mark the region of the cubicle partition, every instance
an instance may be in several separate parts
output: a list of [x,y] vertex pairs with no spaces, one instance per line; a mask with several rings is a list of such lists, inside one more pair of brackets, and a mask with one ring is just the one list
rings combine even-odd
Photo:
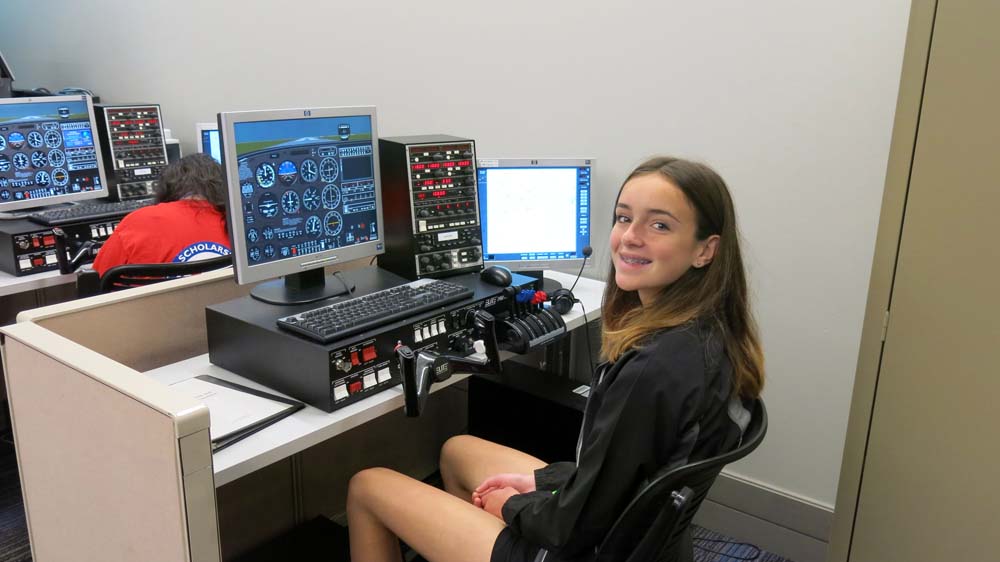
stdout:
[[35,560],[168,561],[210,562],[221,559],[207,407],[141,374],[147,368],[204,349],[204,304],[244,293],[233,281],[229,269],[147,288],[61,304],[20,314],[20,323],[3,328],[3,358],[30,539]]

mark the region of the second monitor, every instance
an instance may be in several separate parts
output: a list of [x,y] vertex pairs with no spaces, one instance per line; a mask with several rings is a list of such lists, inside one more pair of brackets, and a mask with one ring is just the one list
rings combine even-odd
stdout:
[[[484,261],[487,265],[501,265],[518,272],[540,278],[543,269],[582,266],[585,258],[584,248],[590,245],[590,206],[592,167],[594,160],[590,158],[554,158],[542,159],[520,158],[480,158],[478,162],[478,193],[483,235]],[[548,293],[559,288],[557,283],[546,279],[544,288]]]
[[218,162],[222,162],[221,147],[218,125],[217,123],[209,123],[196,123],[196,129],[198,152],[208,154]]

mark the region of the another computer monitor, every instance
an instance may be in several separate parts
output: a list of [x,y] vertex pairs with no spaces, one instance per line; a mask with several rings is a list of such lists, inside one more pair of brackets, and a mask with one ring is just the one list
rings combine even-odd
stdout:
[[[590,244],[590,210],[592,167],[594,160],[590,158],[480,158],[477,162],[477,180],[482,229],[483,252],[486,265],[501,265],[515,271],[541,278],[541,270],[584,265],[585,250]],[[545,279],[545,289],[550,292],[558,287],[558,283]]]
[[219,127],[217,123],[196,123],[196,131],[198,143],[198,152],[208,154],[218,162],[222,162],[221,147],[219,136]]
[[237,283],[243,284],[283,277],[253,288],[253,297],[274,304],[294,304],[316,301],[343,293],[346,285],[339,279],[327,279],[323,270],[324,266],[375,256],[384,253],[376,114],[374,106],[229,112],[219,114],[219,128],[229,199],[227,211]]
[[89,95],[0,98],[0,212],[29,208],[107,196],[106,183],[92,102]]

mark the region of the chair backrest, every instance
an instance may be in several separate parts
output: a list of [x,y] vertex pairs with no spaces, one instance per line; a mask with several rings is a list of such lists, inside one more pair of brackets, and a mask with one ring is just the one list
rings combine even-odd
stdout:
[[109,269],[100,277],[100,292],[103,293],[156,283],[175,278],[218,269],[232,265],[232,255],[226,255],[208,259],[176,263],[144,264],[128,264],[116,266]]
[[[616,521],[597,550],[596,562],[646,562],[679,560],[683,549],[691,549],[690,542],[682,540],[695,514],[716,478],[724,466],[749,454],[762,442],[767,430],[767,414],[763,403],[759,398],[754,404],[750,422],[738,447],[721,455],[671,469],[655,478],[639,492]],[[691,557],[689,551],[684,558]]]

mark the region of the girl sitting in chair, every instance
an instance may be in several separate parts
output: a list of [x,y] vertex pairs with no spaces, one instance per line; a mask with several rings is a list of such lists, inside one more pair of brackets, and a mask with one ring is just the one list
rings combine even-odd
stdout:
[[347,499],[352,561],[400,561],[399,538],[432,562],[490,562],[589,560],[613,523],[642,485],[660,470],[716,456],[737,446],[750,418],[749,402],[758,397],[765,381],[762,354],[749,304],[732,200],[724,181],[709,166],[663,156],[644,162],[629,175],[618,193],[610,242],[612,258],[602,309],[602,363],[595,374],[574,461],[548,464],[527,454],[471,436],[455,436],[442,447],[440,466],[445,492],[390,470],[378,468],[361,471],[352,478]]

